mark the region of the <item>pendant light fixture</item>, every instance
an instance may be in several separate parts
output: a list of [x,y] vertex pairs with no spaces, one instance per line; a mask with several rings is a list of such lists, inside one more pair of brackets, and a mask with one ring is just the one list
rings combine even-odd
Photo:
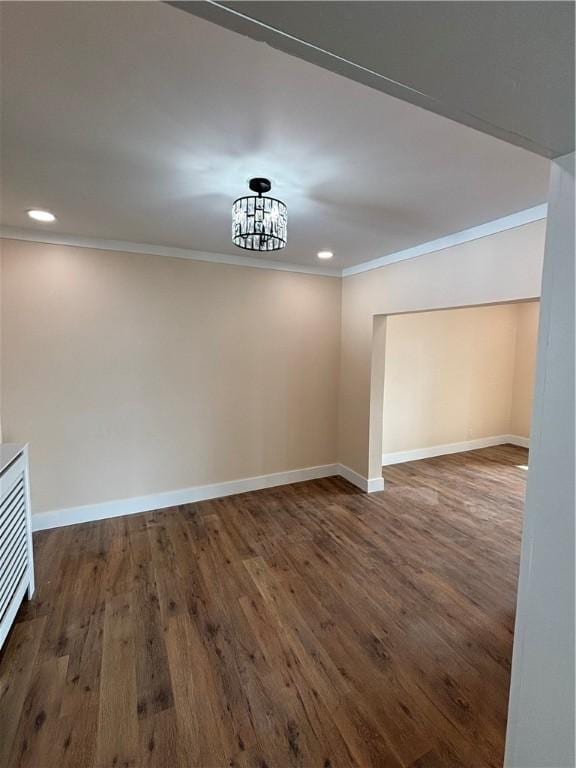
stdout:
[[254,251],[274,251],[284,248],[287,243],[287,208],[284,202],[264,195],[271,190],[271,182],[265,178],[252,178],[249,183],[249,188],[258,195],[238,198],[234,203],[232,209],[232,239],[235,245],[241,248]]

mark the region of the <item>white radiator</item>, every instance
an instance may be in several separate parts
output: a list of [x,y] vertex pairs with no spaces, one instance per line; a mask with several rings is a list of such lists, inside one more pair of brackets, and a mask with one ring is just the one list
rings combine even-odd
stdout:
[[26,446],[17,444],[0,444],[0,649],[3,644],[26,592],[29,599],[34,591],[34,573],[28,477],[28,458]]

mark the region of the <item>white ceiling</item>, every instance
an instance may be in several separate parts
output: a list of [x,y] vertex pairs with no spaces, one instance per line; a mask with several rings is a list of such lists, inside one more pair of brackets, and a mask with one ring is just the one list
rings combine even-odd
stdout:
[[[336,254],[331,266],[343,268],[377,258],[546,202],[548,160],[295,58],[162,3],[2,2],[2,225],[22,229],[168,246],[239,256],[245,254],[230,242],[230,210],[233,199],[246,192],[250,176],[265,175],[273,180],[273,194],[286,201],[289,211],[289,245],[285,250],[262,257],[299,265],[317,265],[316,251],[329,248]],[[48,208],[59,217],[55,225],[33,224],[24,213],[30,207]]]
[[278,49],[489,134],[550,158],[574,152],[575,3],[561,0],[498,2],[433,2],[422,0],[353,1],[245,0],[198,2],[191,0],[169,0],[180,9],[262,41]]

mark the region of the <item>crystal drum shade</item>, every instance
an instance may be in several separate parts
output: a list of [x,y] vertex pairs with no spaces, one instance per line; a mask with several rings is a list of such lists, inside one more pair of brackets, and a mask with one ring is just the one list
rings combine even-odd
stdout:
[[232,239],[235,245],[241,248],[256,251],[272,251],[284,248],[287,243],[287,207],[282,201],[261,195],[242,197],[234,202],[232,210]]

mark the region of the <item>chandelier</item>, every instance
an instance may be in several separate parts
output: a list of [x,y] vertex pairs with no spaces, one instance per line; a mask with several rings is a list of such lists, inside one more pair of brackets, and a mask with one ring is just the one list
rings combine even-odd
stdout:
[[252,178],[249,183],[249,188],[258,195],[238,198],[234,203],[232,209],[232,239],[234,244],[241,248],[256,251],[272,251],[284,248],[287,243],[287,207],[282,201],[263,195],[271,190],[271,184],[269,180],[264,178]]

